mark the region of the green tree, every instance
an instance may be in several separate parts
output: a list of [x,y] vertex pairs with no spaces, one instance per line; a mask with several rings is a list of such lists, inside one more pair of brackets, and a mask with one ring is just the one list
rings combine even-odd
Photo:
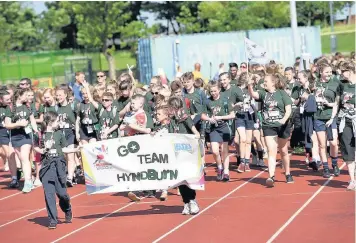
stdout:
[[[323,22],[323,25],[327,25],[329,23],[330,17],[330,13],[329,2],[325,1],[297,1],[296,3],[298,24],[304,26],[310,26],[314,25],[319,22]],[[335,1],[334,0],[333,5],[334,14],[339,10],[340,10],[348,4],[353,3],[352,1]]]
[[2,13],[0,16],[0,52],[5,52],[11,50],[30,50],[32,46],[36,43],[36,32],[34,24],[36,21],[36,16],[32,9],[27,8],[22,6],[22,4],[18,2],[0,2],[0,12]]
[[109,64],[109,75],[112,80],[116,80],[115,64],[115,60],[113,56],[114,49],[114,45],[110,44],[113,39],[113,35],[116,33],[122,33],[128,21],[131,17],[131,13],[128,8],[129,4],[126,2],[61,2],[60,4],[66,9],[73,11],[78,28],[77,39],[79,44],[87,48],[100,48]]
[[36,49],[39,50],[49,50],[58,49],[60,45],[61,40],[67,35],[61,31],[63,27],[69,25],[71,21],[70,17],[65,9],[57,7],[53,5],[49,5],[48,10],[41,13],[35,24],[38,43],[37,42]]

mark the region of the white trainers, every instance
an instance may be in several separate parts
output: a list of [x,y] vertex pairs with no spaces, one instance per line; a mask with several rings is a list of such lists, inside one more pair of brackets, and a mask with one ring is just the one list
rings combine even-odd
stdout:
[[182,212],[182,215],[189,215],[190,213],[190,203],[186,203],[185,205],[184,203],[184,208]]
[[24,186],[22,190],[23,193],[27,193],[31,192],[31,191],[33,187],[33,185],[31,181],[25,181]]
[[350,181],[348,186],[347,189],[349,191],[355,191],[356,189],[356,182],[354,181]]
[[160,198],[161,201],[166,201],[168,194],[167,190],[162,190],[162,192]]
[[36,187],[42,186],[42,184],[40,180],[39,179],[35,179],[33,182],[33,186]]
[[190,208],[190,214],[198,214],[200,210],[198,205],[196,201],[195,200],[191,200],[189,204]]

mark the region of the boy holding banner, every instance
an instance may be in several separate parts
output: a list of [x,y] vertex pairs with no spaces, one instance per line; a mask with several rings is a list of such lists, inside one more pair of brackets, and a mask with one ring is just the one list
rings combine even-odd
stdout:
[[[152,118],[144,109],[145,100],[144,96],[136,94],[131,98],[130,105],[130,111],[125,113],[122,124],[120,126],[120,130],[121,136],[132,136],[142,134],[149,134],[153,126],[153,122]],[[133,192],[129,192],[128,197],[133,201],[140,201],[141,197],[137,196],[137,193]],[[145,191],[143,192],[146,197],[154,197],[155,191],[154,190],[150,191]]]
[[[195,127],[193,121],[189,115],[185,113],[182,99],[177,97],[171,97],[168,102],[169,110],[171,118],[170,120],[169,131],[170,133],[191,134],[195,134],[196,138],[200,138],[200,134]],[[184,204],[184,208],[182,212],[183,215],[193,215],[199,213],[199,207],[195,199],[196,198],[196,194],[195,190],[191,189],[186,185],[180,185],[179,188]]]

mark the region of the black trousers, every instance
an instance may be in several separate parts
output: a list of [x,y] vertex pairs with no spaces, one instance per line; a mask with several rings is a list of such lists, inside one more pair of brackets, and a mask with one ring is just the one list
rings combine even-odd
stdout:
[[67,192],[65,183],[60,182],[57,172],[57,167],[56,169],[55,163],[51,163],[50,166],[41,178],[42,185],[43,185],[46,207],[50,223],[58,223],[57,217],[58,217],[57,211],[56,200],[56,194],[59,199],[59,205],[61,209],[64,213],[71,211],[70,197]]
[[192,189],[185,185],[180,185],[179,188],[180,193],[184,203],[185,203],[185,204],[190,202],[191,200],[195,200],[196,196],[196,191]]
[[344,161],[349,161],[347,162],[354,161],[355,161],[355,139],[352,126],[352,123],[346,121],[345,126],[343,131],[340,135],[340,145],[342,156]]

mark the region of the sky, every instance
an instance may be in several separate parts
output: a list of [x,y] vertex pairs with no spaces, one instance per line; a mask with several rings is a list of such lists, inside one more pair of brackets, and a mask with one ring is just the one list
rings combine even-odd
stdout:
[[[36,11],[34,12],[38,13],[38,14],[47,9],[45,5],[45,1],[34,1],[30,2],[26,2],[30,5],[28,6],[31,7]],[[164,25],[165,21],[159,21],[155,20],[155,15],[151,13],[147,12],[142,12],[141,15],[143,17],[147,17],[147,18],[146,22],[149,27],[156,23],[161,22],[162,22]]]

